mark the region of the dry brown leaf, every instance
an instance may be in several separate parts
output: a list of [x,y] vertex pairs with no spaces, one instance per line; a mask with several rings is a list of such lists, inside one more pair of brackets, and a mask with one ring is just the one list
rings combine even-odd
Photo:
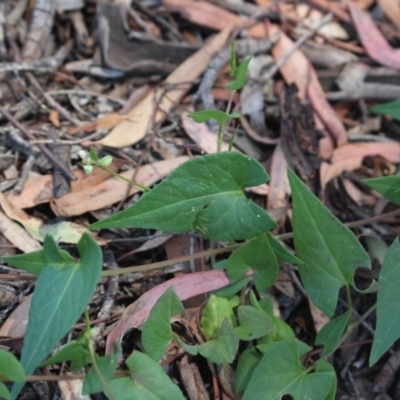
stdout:
[[125,120],[132,120],[132,118],[127,115],[114,113],[112,113],[99,118],[95,121],[90,123],[84,124],[78,127],[71,127],[68,131],[69,134],[73,134],[83,130],[84,131],[88,132],[102,129],[106,130],[107,129],[111,129],[121,122]]
[[53,110],[52,108],[49,113],[49,119],[51,123],[52,123],[54,127],[59,128],[60,128],[61,124],[59,120],[59,114],[57,110]]
[[[129,146],[141,140],[146,134],[152,122],[158,123],[164,120],[169,111],[181,100],[192,86],[194,82],[204,71],[213,57],[225,44],[233,26],[229,26],[223,31],[217,35],[206,44],[198,51],[186,60],[171,73],[160,87],[149,92],[147,96],[134,107],[131,110],[127,115],[130,119],[121,122],[104,138],[99,142],[104,145],[117,148],[122,147]],[[154,112],[156,106],[158,111]]]
[[400,163],[400,144],[396,142],[359,142],[357,143],[348,144],[334,150],[331,161],[331,164],[325,163],[321,164],[320,174],[321,188],[324,189],[327,183],[332,179],[340,175],[345,171],[352,171],[360,167],[364,158],[368,156],[375,156],[379,155],[391,162],[396,163]]
[[400,1],[398,0],[378,0],[379,5],[382,10],[387,17],[398,27],[400,27]]
[[[51,204],[53,210],[56,215],[63,216],[73,216],[80,215],[86,212],[102,209],[124,199],[126,195],[127,187],[127,183],[117,178],[111,178],[96,185],[89,187],[85,190],[70,193],[59,199],[54,200]],[[139,169],[136,179],[137,182],[146,186],[150,186],[167,175],[182,163],[188,160],[188,157],[184,156],[173,159],[166,160],[143,166]],[[120,174],[130,180],[136,169],[132,169]],[[136,187],[131,187],[129,193],[131,195],[139,191]]]
[[287,171],[288,167],[280,142],[279,142],[274,151],[272,158],[270,176],[268,199],[268,204],[267,209],[270,210],[278,208],[283,208],[287,207],[288,203],[287,198],[290,193],[290,187],[287,175]]
[[400,69],[400,53],[391,47],[376,26],[369,13],[362,11],[354,2],[349,2],[349,8],[360,39],[368,55],[379,64],[384,65],[390,68]]
[[[317,120],[321,120],[328,131],[329,131],[337,146],[340,146],[347,142],[346,132],[343,125],[333,109],[326,99],[324,93],[317,76],[310,63],[300,50],[296,50],[293,54],[280,69],[281,72],[287,84],[295,83],[299,90],[299,98],[304,99],[309,98],[314,110],[314,114]],[[269,35],[279,34],[279,40],[272,49],[272,53],[277,63],[287,53],[291,51],[293,44],[290,38],[283,33],[278,26],[270,24],[269,29]],[[318,128],[318,121],[316,121],[317,126]]]
[[78,243],[83,233],[87,232],[87,228],[79,224],[73,222],[63,221],[53,224],[44,224],[42,220],[29,215],[9,201],[1,192],[0,195],[0,203],[4,211],[8,217],[22,224],[26,231],[36,240],[43,241],[46,235],[50,235],[61,242],[74,244]]
[[308,298],[309,306],[312,317],[314,322],[314,326],[317,333],[323,328],[323,326],[327,324],[330,320],[330,318],[328,317],[311,302],[310,298]]
[[32,295],[29,295],[21,300],[20,304],[15,308],[0,328],[0,337],[6,337],[15,338],[24,337],[26,329],[28,322],[29,312],[31,301]]
[[[184,1],[180,0],[163,0],[163,2],[169,12],[180,12],[183,18],[195,24],[207,27],[214,30],[221,31],[231,24],[236,28],[243,25],[246,21],[246,19],[213,4],[203,1],[196,1],[188,0]],[[258,23],[245,30],[251,37],[258,38],[264,38],[266,35],[266,30],[262,23]]]
[[[63,400],[89,400],[91,399],[90,395],[82,395],[83,381],[79,379],[70,379],[66,380],[58,380],[58,385],[60,390],[61,398]],[[67,372],[66,376],[70,375]]]
[[344,22],[348,23],[352,22],[348,14],[342,7],[340,3],[331,1],[332,0],[308,0],[309,3],[326,12],[330,12],[338,18]]
[[0,231],[7,240],[20,250],[25,253],[27,253],[41,249],[40,243],[36,240],[29,234],[18,224],[13,221],[2,212],[0,210]]
[[[30,208],[40,204],[47,203],[53,199],[53,179],[51,175],[41,175],[31,172],[22,192],[18,195],[11,193],[7,196],[8,201],[12,203],[16,207],[21,209]],[[95,168],[91,174],[87,174],[82,170],[80,169],[73,172],[77,179],[71,183],[71,191],[74,192],[85,190],[105,180],[110,177],[110,174],[99,168]],[[114,158],[112,163],[108,168],[115,172],[123,165],[127,162],[124,160]]]
[[291,276],[290,275],[289,270],[287,265],[282,265],[279,270],[279,274],[278,279],[273,286],[282,293],[289,297],[293,299],[295,299],[295,292],[294,287]]

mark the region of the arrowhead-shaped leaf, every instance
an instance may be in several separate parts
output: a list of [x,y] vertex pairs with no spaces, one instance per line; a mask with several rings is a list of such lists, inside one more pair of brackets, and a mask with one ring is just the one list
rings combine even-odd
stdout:
[[34,275],[39,275],[42,270],[47,266],[51,266],[54,268],[62,267],[66,263],[73,263],[74,259],[66,251],[59,249],[51,236],[47,235],[44,240],[43,245],[43,250],[40,250],[33,252],[14,256],[0,257],[1,260],[15,267],[26,271]]
[[142,335],[142,342],[145,350],[148,355],[157,361],[160,360],[173,338],[171,324],[171,318],[178,314],[183,314],[185,310],[182,303],[176,293],[173,286],[172,286],[165,291],[165,292],[157,301],[153,307],[147,320],[143,328]]
[[226,122],[231,118],[239,118],[241,114],[235,113],[229,114],[225,112],[218,110],[204,110],[202,111],[194,112],[188,114],[188,117],[193,119],[196,123],[203,123],[209,120],[216,120],[219,124],[223,125]]
[[292,221],[296,254],[304,264],[298,265],[303,284],[313,303],[331,318],[335,312],[339,290],[342,286],[350,284],[354,286],[354,281],[353,277],[355,270],[359,267],[371,268],[371,263],[368,255],[351,230],[341,223],[309,190],[305,185],[292,171],[288,171],[289,180],[292,192],[293,206],[293,212]]
[[275,223],[263,209],[247,198],[244,193],[245,188],[259,185],[267,181],[268,177],[262,165],[252,158],[235,152],[224,152],[216,154],[212,154],[190,160],[179,167],[163,181],[131,207],[111,217],[91,225],[92,229],[118,227],[132,227],[162,230],[166,232],[186,232],[194,230],[209,239],[231,241],[252,238],[274,227]]
[[[81,258],[80,263],[66,263],[62,266],[44,268],[37,280],[29,314],[29,320],[22,350],[21,361],[27,375],[31,374],[38,365],[67,333],[79,318],[92,297],[102,269],[102,256],[100,248],[97,244],[88,234],[84,234],[79,242],[78,247]],[[22,386],[17,384],[13,386],[12,394],[15,398]]]
[[351,310],[346,311],[346,312],[330,321],[325,325],[323,327],[320,332],[318,332],[315,342],[316,345],[323,345],[324,349],[321,356],[326,356],[332,353],[336,348],[346,328],[351,314]]
[[[227,274],[232,281],[235,281],[243,277],[249,269],[255,269],[254,282],[258,290],[264,290],[273,285],[278,277],[278,263],[273,249],[270,244],[269,239],[266,233],[261,235],[250,240],[244,244],[229,257],[227,265]],[[278,242],[275,243],[283,249]]]
[[132,377],[120,378],[109,381],[109,385],[118,400],[172,400],[184,400],[185,398],[177,385],[175,385],[165,373],[162,367],[154,360],[145,354],[135,350],[132,355],[126,360],[126,362]]
[[390,176],[378,178],[364,179],[362,182],[378,192],[395,204],[400,205],[400,175],[394,175]]
[[292,396],[294,400],[312,399],[325,400],[329,398],[332,389],[332,385],[335,380],[335,375],[333,368],[329,371],[325,370],[326,366],[324,363],[322,372],[316,368],[316,372],[308,374],[300,360],[301,356],[310,350],[309,346],[295,339],[289,339],[287,340],[270,344],[257,346],[264,354],[254,371],[244,394],[242,400],[280,400],[284,394]]
[[370,366],[377,362],[380,357],[389,349],[396,340],[400,338],[400,317],[399,296],[400,274],[400,248],[399,239],[397,238],[387,251],[379,276],[379,288],[377,296],[377,320],[376,329],[369,362]]

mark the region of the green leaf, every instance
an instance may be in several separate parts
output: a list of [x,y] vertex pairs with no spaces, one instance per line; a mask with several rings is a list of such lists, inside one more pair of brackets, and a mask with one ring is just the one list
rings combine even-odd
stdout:
[[216,154],[212,154],[190,160],[179,167],[151,191],[142,196],[140,200],[129,208],[111,217],[91,225],[92,229],[118,227],[131,227],[162,230],[166,232],[186,232],[194,230],[209,239],[231,241],[251,238],[274,227],[275,223],[263,209],[245,197],[244,188],[258,185],[268,180],[264,167],[253,158],[234,152],[224,152]]
[[390,201],[395,204],[400,205],[400,175],[393,175],[393,176],[365,179],[361,181],[381,194]]
[[125,361],[131,373],[132,377],[114,379],[108,383],[118,400],[173,400],[184,400],[184,397],[177,385],[175,385],[165,373],[162,367],[154,360],[145,354],[135,350],[132,355]]
[[273,326],[272,330],[263,337],[257,340],[258,345],[268,344],[285,340],[295,338],[295,335],[293,329],[286,322],[279,318],[272,315],[269,315]]
[[333,366],[328,362],[324,360],[319,360],[315,365],[315,371],[317,374],[320,373],[325,373],[325,372],[333,375],[333,378],[331,384],[330,389],[325,399],[326,400],[335,400],[336,398],[337,381],[336,372]]
[[294,400],[314,399],[323,400],[327,399],[330,394],[332,383],[335,379],[335,373],[332,371],[316,372],[308,374],[301,362],[300,357],[310,350],[310,347],[296,339],[287,340],[267,345],[264,345],[264,354],[261,360],[256,367],[243,396],[242,400],[280,400],[282,396],[286,394],[292,396]]
[[252,58],[248,58],[238,66],[235,73],[235,80],[231,82],[226,85],[230,90],[235,91],[242,89],[246,81],[246,78],[248,66]]
[[371,268],[371,263],[368,255],[351,230],[342,224],[309,190],[305,185],[292,171],[288,171],[289,180],[292,192],[293,206],[292,222],[296,252],[297,256],[305,263],[299,265],[299,271],[306,290],[314,304],[331,318],[335,312],[339,290],[342,286],[350,284],[354,286],[354,272],[359,267]]
[[261,291],[266,289],[274,284],[278,276],[279,270],[277,260],[266,233],[265,233],[248,241],[238,249],[229,257],[227,267],[227,273],[231,281],[235,281],[243,277],[250,269],[254,269],[254,282],[258,290]]
[[370,366],[376,363],[379,359],[392,345],[400,336],[400,319],[399,296],[400,272],[400,246],[398,237],[389,248],[387,252],[383,263],[381,269],[378,282],[380,286],[377,296],[377,320],[375,333],[369,361]]
[[370,107],[370,109],[373,113],[378,114],[391,116],[394,120],[400,121],[400,99],[398,99],[393,101],[377,105]]
[[236,294],[237,293],[242,289],[247,286],[249,282],[251,282],[253,278],[250,275],[249,277],[245,277],[234,282],[224,287],[213,292],[213,294],[219,297],[222,297],[229,298]]
[[19,361],[11,352],[0,349],[0,377],[6,378],[13,381],[18,382],[23,382],[25,379],[25,373],[23,367]]
[[94,161],[98,161],[99,159],[95,149],[92,145],[90,148],[90,159]]
[[41,367],[53,364],[61,363],[66,361],[70,361],[71,365],[70,367],[71,371],[76,371],[82,368],[91,362],[90,353],[88,349],[88,344],[81,340],[77,340],[67,344],[63,347],[53,356],[46,360],[40,364]]
[[221,125],[225,124],[229,119],[234,118],[239,118],[240,114],[236,112],[229,114],[225,112],[218,110],[201,110],[203,111],[199,111],[187,114],[188,117],[193,119],[194,122],[199,123],[203,123],[208,121],[209,120],[215,120]]
[[253,345],[252,345],[240,354],[236,371],[235,392],[239,393],[245,390],[248,384],[255,369],[262,357],[261,353],[257,351]]
[[116,369],[118,361],[119,353],[119,348],[117,345],[114,352],[106,356],[101,357],[96,354],[95,355],[96,368],[93,364],[85,377],[83,384],[82,390],[82,394],[85,395],[96,393],[102,391],[107,394],[111,391],[114,396],[113,390],[109,387],[108,382],[114,378],[114,373]]
[[238,316],[240,323],[238,327],[235,328],[236,332],[241,340],[250,341],[264,336],[273,329],[273,325],[270,317],[266,313],[255,308],[251,306],[239,306],[238,309]]
[[335,318],[330,321],[318,332],[315,342],[316,345],[323,345],[324,349],[321,356],[327,356],[337,349],[336,348],[339,343],[348,323],[351,313],[351,309],[339,316]]
[[[78,247],[81,258],[80,263],[66,264],[59,268],[49,267],[44,269],[38,277],[30,308],[28,325],[21,357],[21,362],[27,374],[31,374],[38,365],[67,333],[80,317],[84,309],[89,302],[93,294],[100,276],[102,267],[102,256],[100,248],[97,244],[88,234],[84,234],[79,242]],[[12,393],[15,399],[22,385],[14,385]]]
[[219,364],[228,363],[232,363],[235,358],[239,345],[239,338],[234,328],[230,322],[226,319],[225,319],[216,335],[215,339],[209,341],[201,344],[197,346],[198,353],[212,362]]
[[5,383],[0,382],[0,398],[3,398],[7,400],[11,400],[11,396],[10,393],[7,388],[4,384]]
[[50,266],[54,268],[60,268],[66,263],[73,263],[74,259],[66,251],[58,249],[58,248],[52,236],[46,236],[43,243],[43,250],[33,252],[14,256],[0,257],[1,260],[19,269],[25,270],[25,271],[34,275],[38,276],[44,268]]
[[171,326],[171,318],[178,314],[183,314],[185,310],[182,303],[176,294],[173,285],[165,291],[165,292],[157,301],[153,307],[147,320],[143,328],[142,335],[142,342],[144,349],[148,355],[157,361],[160,360],[173,338]]
[[287,250],[269,231],[267,234],[268,240],[275,254],[277,261],[281,263],[286,263],[299,265],[303,262]]
[[217,337],[217,334],[222,325],[223,322],[226,318],[234,327],[236,323],[235,317],[230,303],[228,299],[215,296],[216,295],[211,295],[207,302],[206,306],[204,307],[203,314],[201,320],[201,327],[203,333],[206,338],[211,339]]

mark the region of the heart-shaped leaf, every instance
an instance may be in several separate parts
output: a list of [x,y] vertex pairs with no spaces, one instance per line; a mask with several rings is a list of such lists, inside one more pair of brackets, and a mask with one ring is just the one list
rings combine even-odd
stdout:
[[262,165],[252,158],[235,152],[224,152],[216,154],[212,154],[190,160],[179,167],[151,191],[142,196],[140,200],[129,208],[111,217],[91,225],[92,229],[118,227],[130,227],[154,229],[162,230],[166,232],[186,232],[194,230],[209,239],[231,241],[252,238],[274,227],[275,223],[264,210],[253,202],[246,198],[244,191],[245,187],[257,186],[267,181],[268,177]]
[[[254,282],[258,290],[264,290],[273,285],[278,277],[278,263],[273,249],[270,244],[269,239],[266,233],[261,235],[250,240],[244,244],[229,257],[227,265],[227,273],[231,280],[235,281],[241,278],[251,269],[255,270],[254,277]],[[279,243],[275,242],[281,247]]]
[[132,355],[126,360],[126,362],[132,377],[127,377],[115,379],[108,383],[117,400],[172,400],[184,400],[185,398],[177,385],[176,386],[165,373],[163,369],[157,362],[147,355],[138,351],[134,351]]
[[335,373],[333,369],[324,370],[328,368],[324,363],[323,371],[319,371],[317,366],[316,372],[309,374],[305,369],[300,360],[300,357],[310,350],[310,347],[296,339],[289,339],[287,340],[271,344],[256,346],[264,352],[264,354],[254,371],[243,396],[242,400],[279,400],[285,395],[291,395],[294,400],[313,399],[325,400],[330,398],[333,383],[335,382]]
[[377,298],[377,321],[375,333],[369,361],[371,366],[389,349],[396,340],[400,338],[400,319],[399,296],[400,274],[400,248],[399,239],[397,238],[387,251],[379,276],[379,288]]
[[378,178],[364,179],[362,182],[378,192],[395,204],[400,205],[400,175],[394,175],[392,176],[382,177]]
[[296,255],[305,263],[299,265],[299,271],[306,290],[314,304],[327,315],[332,317],[336,308],[339,289],[343,286],[350,284],[354,286],[354,281],[353,277],[355,270],[359,267],[371,268],[371,263],[368,255],[352,231],[340,222],[309,190],[306,186],[292,171],[288,171],[293,201],[293,209],[292,222]]
[[[21,357],[21,362],[27,374],[31,374],[38,365],[67,333],[80,317],[93,294],[102,269],[102,256],[100,248],[97,244],[88,234],[84,234],[79,242],[78,247],[81,258],[80,263],[66,263],[62,266],[54,267],[50,266],[44,269],[38,277],[30,308],[28,325]],[[14,399],[23,385],[16,384],[11,391]],[[51,238],[47,240],[55,240]]]
[[171,318],[178,314],[183,314],[185,310],[182,303],[176,293],[173,286],[168,288],[164,294],[159,298],[153,307],[147,320],[143,328],[142,335],[142,342],[145,350],[148,355],[157,361],[161,359],[165,351],[173,339],[171,325]]

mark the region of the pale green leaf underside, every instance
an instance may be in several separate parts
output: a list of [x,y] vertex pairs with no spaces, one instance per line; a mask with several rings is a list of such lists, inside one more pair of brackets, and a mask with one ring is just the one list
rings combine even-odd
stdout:
[[377,297],[377,320],[376,329],[369,362],[371,366],[391,347],[396,340],[400,338],[400,315],[399,298],[400,276],[400,246],[398,237],[389,248],[386,254],[379,276],[379,284],[380,286]]
[[131,207],[111,217],[91,225],[93,229],[114,227],[157,229],[166,232],[186,232],[194,230],[209,239],[231,241],[251,238],[269,230],[276,224],[263,209],[245,197],[244,188],[260,185],[268,180],[268,176],[262,165],[252,158],[235,152],[223,152],[193,159],[180,166],[163,181]]
[[336,307],[339,289],[343,286],[350,284],[354,286],[353,274],[358,267],[364,267],[371,268],[371,263],[368,255],[353,233],[334,216],[309,190],[304,184],[292,171],[288,171],[289,180],[292,192],[293,206],[293,214],[292,221],[296,254],[304,264],[299,264],[299,269],[302,280],[307,292],[316,306],[329,316],[333,316]]

